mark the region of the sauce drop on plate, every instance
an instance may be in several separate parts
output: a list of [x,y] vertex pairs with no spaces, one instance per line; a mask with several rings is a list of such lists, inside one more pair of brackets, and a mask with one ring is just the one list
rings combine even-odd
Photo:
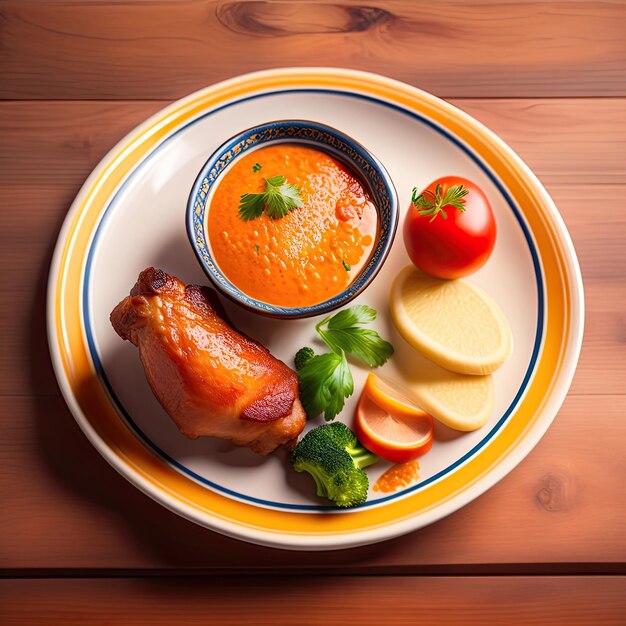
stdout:
[[[345,290],[357,277],[370,258],[378,236],[378,213],[362,183],[345,165],[325,152],[299,144],[283,143],[254,150],[240,158],[225,172],[210,201],[207,222],[207,228],[212,254],[219,268],[235,286],[250,297],[278,306],[293,307],[313,305],[329,299]],[[291,211],[283,218],[273,220],[264,213],[256,219],[244,222],[238,215],[241,194],[264,192],[266,178],[284,175],[289,184],[298,185],[304,205]]]
[[401,488],[416,482],[419,477],[420,464],[417,460],[414,460],[403,463],[394,465],[385,472],[376,482],[373,487],[373,491],[378,492],[389,493],[394,492]]

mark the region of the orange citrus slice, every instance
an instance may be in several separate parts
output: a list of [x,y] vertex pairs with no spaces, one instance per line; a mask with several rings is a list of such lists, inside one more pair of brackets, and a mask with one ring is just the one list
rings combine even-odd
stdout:
[[393,414],[411,417],[425,412],[417,406],[416,400],[409,390],[404,389],[399,386],[376,375],[370,373],[366,380],[364,391],[375,404]]
[[371,373],[367,380],[357,407],[355,418],[355,431],[360,442],[368,449],[384,459],[397,463],[411,460],[427,452],[432,447],[433,433],[433,421],[431,416],[413,403],[408,395],[400,389],[396,388],[390,383],[383,381]]

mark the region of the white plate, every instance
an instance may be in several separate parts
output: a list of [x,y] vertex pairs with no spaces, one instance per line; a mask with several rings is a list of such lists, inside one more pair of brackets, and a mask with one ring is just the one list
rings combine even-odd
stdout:
[[[140,489],[175,512],[216,531],[259,544],[296,549],[344,548],[382,540],[419,528],[459,508],[497,482],[531,450],[551,422],[567,392],[579,354],[583,323],[582,283],[573,247],[557,210],[538,180],[502,141],[469,116],[429,94],[383,77],[347,70],[309,68],[274,70],[243,76],[199,91],[158,113],[120,142],[93,171],[71,208],[58,241],[49,281],[49,338],[55,369],[64,395],[81,428],[107,460]],[[502,307],[513,329],[514,355],[494,374],[495,410],[491,421],[478,431],[461,435],[440,427],[432,450],[421,459],[420,482],[393,494],[371,493],[367,503],[355,509],[337,510],[316,498],[311,477],[293,472],[284,453],[262,457],[212,438],[191,441],[182,436],[151,393],[135,347],[118,339],[109,322],[109,312],[128,292],[142,269],[153,264],[187,282],[207,283],[185,233],[185,202],[198,171],[216,147],[241,130],[273,119],[306,118],[334,126],[363,144],[383,162],[398,189],[402,220],[413,186],[423,186],[441,176],[455,174],[475,180],[488,195],[496,215],[499,236],[490,262],[470,279],[488,291]],[[395,345],[397,354],[380,371],[400,381],[413,352],[395,331],[388,315],[388,289],[395,275],[409,261],[399,235],[380,274],[356,301],[378,309],[377,329]],[[225,303],[235,325],[267,346],[273,354],[290,364],[298,347],[314,344],[314,319],[294,321],[267,320]],[[367,370],[352,365],[356,388],[340,418],[349,425]],[[373,480],[387,468],[380,463],[368,470]]]

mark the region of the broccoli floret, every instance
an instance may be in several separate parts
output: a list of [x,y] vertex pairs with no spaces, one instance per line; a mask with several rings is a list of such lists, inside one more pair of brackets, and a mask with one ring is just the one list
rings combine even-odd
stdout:
[[379,457],[368,450],[359,442],[354,432],[344,424],[340,422],[334,422],[319,428],[325,428],[325,437],[328,437],[347,452],[351,457],[354,464],[359,468],[364,468],[378,461]]
[[315,355],[315,353],[313,349],[309,347],[302,347],[296,354],[294,359],[296,371],[300,371],[307,361]]
[[342,423],[337,422],[320,426],[312,430],[300,441],[292,455],[292,463],[296,471],[301,472],[305,471],[312,475],[316,483],[318,496],[328,498],[341,507],[355,506],[366,502],[369,485],[368,477],[362,469],[378,460],[377,456],[369,452],[360,444],[352,431]]

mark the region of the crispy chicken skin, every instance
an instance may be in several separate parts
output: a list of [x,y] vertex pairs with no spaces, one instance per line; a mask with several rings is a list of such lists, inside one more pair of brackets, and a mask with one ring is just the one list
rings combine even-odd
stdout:
[[306,417],[299,399],[298,378],[294,371],[271,355],[267,349],[231,327],[214,291],[205,287],[184,284],[161,270],[150,267],[143,271],[128,296],[115,307],[110,317],[114,329],[121,337],[137,346],[147,379],[155,395],[182,433],[189,437],[212,436],[229,440],[237,445],[248,446],[257,453],[268,454],[281,445],[292,446],[305,425]]

